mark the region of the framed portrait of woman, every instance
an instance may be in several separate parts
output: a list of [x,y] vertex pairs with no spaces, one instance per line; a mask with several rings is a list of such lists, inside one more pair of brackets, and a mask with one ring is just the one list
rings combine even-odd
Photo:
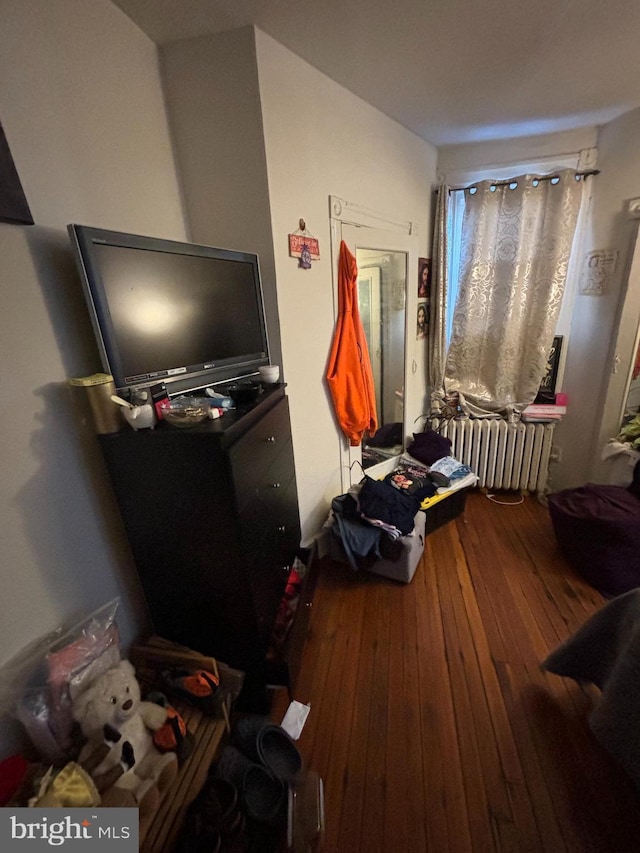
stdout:
[[423,340],[426,338],[428,330],[428,309],[426,303],[419,303],[417,307],[416,324],[416,340]]

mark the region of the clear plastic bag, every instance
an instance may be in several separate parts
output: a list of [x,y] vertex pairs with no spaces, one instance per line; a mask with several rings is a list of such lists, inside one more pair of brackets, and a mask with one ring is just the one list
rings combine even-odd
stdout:
[[71,713],[72,698],[103,672],[117,664],[120,659],[120,643],[115,617],[120,599],[114,599],[80,620],[54,631],[35,641],[20,652],[0,669],[0,714],[12,714],[22,723],[43,760],[56,764],[66,759],[74,749],[73,735],[74,725]]
[[65,763],[67,758],[67,752],[61,748],[53,734],[50,724],[50,712],[49,689],[45,686],[40,687],[27,688],[17,705],[16,710],[17,719],[22,723],[31,743],[36,750],[41,760],[48,764],[61,765]]

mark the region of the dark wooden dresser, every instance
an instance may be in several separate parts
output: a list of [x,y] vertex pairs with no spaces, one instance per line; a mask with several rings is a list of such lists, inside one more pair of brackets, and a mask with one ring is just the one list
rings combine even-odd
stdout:
[[269,641],[292,561],[300,546],[300,526],[288,404],[283,385],[265,391],[255,405],[226,412],[222,418],[189,428],[176,428],[162,422],[153,430],[127,431],[98,436],[156,632],[166,638],[212,656],[246,672],[241,706],[261,712],[266,706],[266,684],[288,678],[286,663],[276,666],[277,676],[271,675],[266,659]]

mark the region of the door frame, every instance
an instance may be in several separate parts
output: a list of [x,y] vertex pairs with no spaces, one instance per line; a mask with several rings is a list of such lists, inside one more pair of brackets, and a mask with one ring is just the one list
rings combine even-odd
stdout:
[[[410,392],[410,376],[416,373],[418,365],[409,346],[417,304],[418,259],[420,249],[418,244],[419,228],[415,221],[395,219],[385,214],[335,196],[329,196],[330,216],[333,294],[334,322],[337,318],[338,306],[338,264],[340,244],[343,239],[353,250],[352,240],[358,229],[363,229],[368,241],[373,240],[381,244],[370,247],[407,253],[407,276],[405,297],[404,434],[411,425],[409,419],[413,409],[407,397]],[[339,450],[342,491],[346,492],[353,482],[358,482],[363,475],[361,446],[351,447],[345,435],[339,430]],[[375,476],[376,465],[367,470]]]

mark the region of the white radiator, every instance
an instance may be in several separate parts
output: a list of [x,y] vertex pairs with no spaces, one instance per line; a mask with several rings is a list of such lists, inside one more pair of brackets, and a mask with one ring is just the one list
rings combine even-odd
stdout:
[[489,489],[524,490],[544,493],[547,485],[549,461],[555,423],[509,423],[503,420],[479,419],[452,420],[432,418],[428,421],[431,428],[450,439],[452,443],[451,454],[459,461],[468,465],[479,478],[478,485]]

